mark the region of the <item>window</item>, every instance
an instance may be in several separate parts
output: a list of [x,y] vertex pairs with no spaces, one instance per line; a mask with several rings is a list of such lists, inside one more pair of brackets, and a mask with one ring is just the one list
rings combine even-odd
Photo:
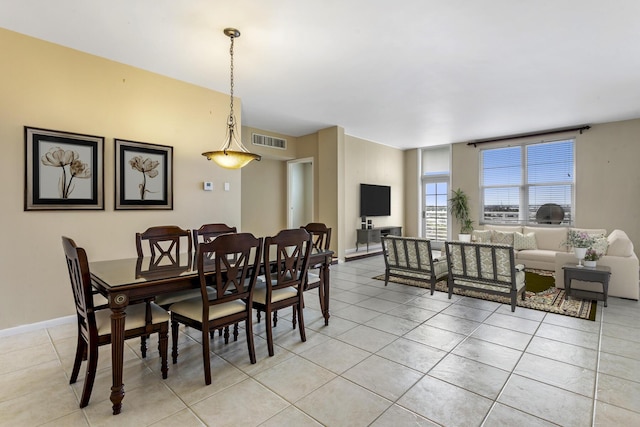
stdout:
[[575,183],[574,170],[574,139],[537,143],[493,149],[486,149],[481,152],[481,181],[482,211],[481,222],[488,223],[517,224],[571,224],[573,220],[574,190]]
[[422,236],[431,240],[433,249],[440,250],[448,234],[448,210],[447,205],[448,199],[450,146],[444,146],[435,148],[423,149],[422,154]]

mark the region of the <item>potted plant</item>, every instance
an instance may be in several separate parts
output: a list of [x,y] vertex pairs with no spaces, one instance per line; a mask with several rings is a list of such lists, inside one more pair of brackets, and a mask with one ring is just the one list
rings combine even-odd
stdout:
[[595,238],[587,233],[582,231],[569,230],[567,240],[562,243],[573,248],[576,257],[579,260],[578,267],[582,267],[583,266],[582,262],[585,258],[586,254],[588,248],[595,243]]
[[591,247],[587,249],[587,250],[584,257],[584,263],[585,267],[595,267],[597,263],[597,260],[602,256],[592,248]]
[[457,220],[461,227],[459,238],[460,241],[471,241],[471,233],[473,230],[473,222],[469,217],[470,212],[468,196],[464,191],[459,188],[452,191],[452,196],[449,200],[449,209],[452,216]]
[[563,244],[574,248],[588,248],[594,244],[596,239],[594,237],[583,231],[569,230],[567,240]]

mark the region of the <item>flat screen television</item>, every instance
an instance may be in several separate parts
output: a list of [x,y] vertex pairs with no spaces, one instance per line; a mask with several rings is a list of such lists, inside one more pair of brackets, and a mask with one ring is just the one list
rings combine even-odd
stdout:
[[382,185],[360,184],[360,217],[371,216],[390,216],[391,212],[391,187]]

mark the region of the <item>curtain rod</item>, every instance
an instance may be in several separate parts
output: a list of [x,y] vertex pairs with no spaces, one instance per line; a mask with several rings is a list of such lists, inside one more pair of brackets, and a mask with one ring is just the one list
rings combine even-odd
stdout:
[[580,125],[571,127],[557,128],[548,130],[525,133],[509,135],[498,137],[474,140],[474,141],[467,142],[467,146],[472,145],[475,147],[479,144],[502,141],[505,140],[547,135],[567,132],[572,131],[579,131],[581,135],[585,130],[592,128],[588,125]]

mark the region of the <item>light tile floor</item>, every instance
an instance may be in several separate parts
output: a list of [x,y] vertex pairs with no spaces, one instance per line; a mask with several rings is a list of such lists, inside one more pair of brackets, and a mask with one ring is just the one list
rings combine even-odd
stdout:
[[110,390],[110,347],[100,348],[99,370],[89,406],[82,410],[77,407],[83,381],[71,386],[67,383],[73,360],[76,330],[71,324],[0,338],[0,426],[95,426],[99,425],[166,426],[252,426],[358,425],[533,426],[628,426],[640,424],[640,303],[611,297],[607,309],[599,303],[596,323],[522,308],[512,313],[507,305],[459,297],[449,300],[443,292],[431,296],[426,289],[389,284],[370,279],[384,270],[381,255],[331,266],[331,325],[324,327],[315,292],[307,294],[305,313],[307,343],[301,343],[297,331],[291,329],[290,311],[280,313],[274,358],[267,355],[264,322],[254,325],[258,363],[250,365],[242,330],[238,341],[225,345],[219,336],[212,343],[213,384],[205,387],[199,332],[187,329],[180,333],[180,355],[177,365],[170,365],[169,378],[161,380],[156,340],[152,338],[147,359],[139,358],[139,340],[127,341],[124,372],[126,391],[122,415],[111,416]]

